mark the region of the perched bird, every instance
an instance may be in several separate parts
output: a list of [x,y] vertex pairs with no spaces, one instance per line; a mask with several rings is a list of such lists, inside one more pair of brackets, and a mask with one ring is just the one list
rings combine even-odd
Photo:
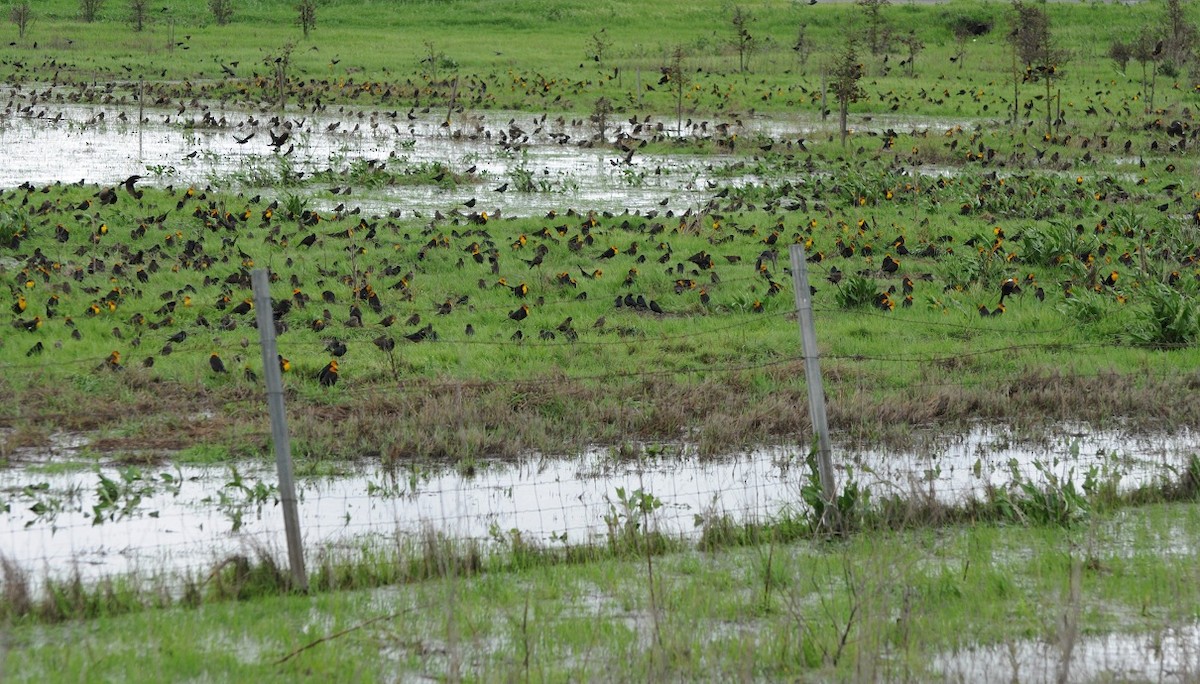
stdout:
[[1021,291],[1018,281],[1014,278],[1009,278],[1002,282],[1001,290],[1000,303],[1002,304],[1005,297],[1020,293]]
[[343,357],[347,351],[347,346],[342,340],[334,339],[329,342],[326,348],[327,351],[335,357]]
[[102,364],[100,368],[106,368],[112,371],[118,371],[123,369],[120,363],[120,355],[119,351],[113,350]]
[[328,387],[332,386],[337,382],[338,376],[338,364],[336,358],[330,361],[316,376],[320,385]]

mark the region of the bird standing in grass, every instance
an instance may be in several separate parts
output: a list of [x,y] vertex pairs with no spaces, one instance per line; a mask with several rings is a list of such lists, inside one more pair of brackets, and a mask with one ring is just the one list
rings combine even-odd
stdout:
[[338,378],[338,364],[336,358],[330,361],[324,368],[319,371],[317,378],[320,385],[330,387],[336,383]]
[[227,373],[227,370],[222,360],[217,353],[214,352],[210,355],[209,362],[211,368],[214,373],[221,374]]

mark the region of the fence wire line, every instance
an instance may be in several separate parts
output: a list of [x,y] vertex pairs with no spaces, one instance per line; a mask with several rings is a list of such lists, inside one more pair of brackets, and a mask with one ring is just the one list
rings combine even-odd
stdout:
[[[300,506],[326,511],[301,523],[309,553],[323,559],[358,552],[365,537],[409,541],[431,532],[459,540],[502,546],[533,529],[537,544],[601,543],[631,524],[654,524],[673,534],[697,535],[716,519],[773,520],[786,510],[803,511],[801,491],[809,477],[799,445],[769,462],[717,481],[690,472],[688,457],[641,458],[635,465],[618,460],[585,466],[544,479],[538,466],[525,464],[508,484],[492,483],[487,467],[476,477],[414,474],[408,492],[381,470],[382,486],[363,478],[354,493],[340,492],[311,479],[302,489]],[[53,479],[49,474],[22,473],[25,482],[0,483],[0,504],[8,505],[5,558],[48,578],[76,573],[92,577],[119,568],[148,577],[205,576],[231,556],[268,552],[282,559],[283,526],[274,501],[263,501],[261,510],[219,508],[211,494],[192,509],[145,510],[97,524],[85,514],[99,495],[97,473],[116,473],[120,467],[104,465],[77,475],[74,486],[76,510],[48,516],[34,510],[39,498],[23,494],[22,487]],[[958,447],[878,461],[851,455],[837,465],[844,477],[853,473],[881,494],[915,498],[942,495],[954,497],[980,496],[981,489],[1008,478],[1011,458],[1000,456],[1001,447],[968,444],[949,456]],[[373,396],[392,390],[562,386],[566,384],[684,376],[715,378],[802,364],[802,354],[683,368],[552,376],[532,379],[434,380],[418,377],[392,382],[338,387],[348,396]],[[947,354],[822,354],[822,361],[854,371],[878,363],[946,364],[987,355],[1087,349],[1106,345],[1047,341],[1004,345]],[[1141,444],[1119,464],[1101,448],[1085,452],[1058,445],[1054,453],[1060,469],[1140,467],[1157,478],[1176,474],[1182,461],[1162,448]],[[522,347],[552,347],[666,342],[761,327],[765,323],[796,314],[790,310],[748,316],[733,323],[680,334],[617,341],[525,342]],[[908,389],[971,387],[994,381],[970,376],[907,385]],[[103,357],[69,361],[2,365],[0,370],[104,364]],[[637,521],[634,494],[655,496],[661,506],[645,521]],[[859,313],[904,324],[945,325],[975,330],[981,327],[921,320],[865,311]],[[829,389],[834,398],[854,391],[852,375]],[[440,345],[483,344],[518,346],[508,342],[441,340]],[[1139,377],[1166,379],[1177,373],[1139,370]],[[1072,372],[1072,376],[1106,378],[1112,371]],[[225,492],[220,467],[209,485]],[[1067,331],[1063,328],[1042,331],[1004,330],[1025,335]],[[44,421],[78,414],[46,413],[35,417]],[[154,466],[138,466],[153,478]],[[167,526],[148,530],[149,523]]]

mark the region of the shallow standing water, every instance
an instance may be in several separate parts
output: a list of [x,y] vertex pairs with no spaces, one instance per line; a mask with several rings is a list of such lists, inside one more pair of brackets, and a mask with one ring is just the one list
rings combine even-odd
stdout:
[[[446,189],[430,185],[399,185],[369,188],[338,183],[339,194],[330,193],[330,184],[294,190],[315,195],[317,206],[327,209],[339,204],[380,213],[399,211],[404,217],[446,212],[475,197],[479,208],[512,216],[535,216],[566,208],[614,212],[685,212],[705,204],[721,187],[761,181],[738,165],[747,158],[730,154],[625,154],[611,145],[592,143],[598,127],[585,117],[554,116],[504,111],[467,112],[453,115],[445,126],[445,111],[416,113],[373,111],[349,108],[311,113],[292,111],[273,122],[273,113],[195,106],[185,111],[148,109],[140,113],[136,104],[89,106],[44,102],[30,106],[7,90],[10,106],[0,122],[0,143],[7,151],[0,163],[0,187],[57,182],[117,183],[134,174],[145,176],[144,185],[228,185],[274,197],[290,191],[280,178],[308,177],[325,169],[344,170],[370,160],[398,173],[439,162],[458,174],[472,168],[477,183]],[[754,152],[755,139],[797,143],[791,150],[798,156],[806,154],[798,142],[807,136],[828,134],[832,123],[803,118],[789,119],[744,116],[728,122],[687,121],[682,134],[693,139],[734,138],[746,141],[738,153]],[[604,136],[611,142],[619,136],[675,138],[675,120],[614,117]],[[870,134],[891,129],[941,131],[973,122],[894,117],[867,117],[855,123],[858,131]],[[282,133],[286,124],[289,134],[286,143],[272,147],[272,136]]]
[[[699,459],[686,448],[667,446],[636,459],[621,459],[608,449],[593,449],[577,458],[526,457],[514,462],[481,463],[473,475],[431,467],[388,470],[360,466],[347,475],[301,478],[298,490],[301,530],[310,553],[382,543],[432,530],[454,538],[501,542],[516,533],[525,541],[545,545],[594,543],[605,539],[610,527],[636,520],[636,491],[653,496],[659,503],[649,523],[667,534],[697,539],[706,522],[722,516],[738,522],[765,521],[805,511],[801,491],[810,477],[803,453],[793,448],[763,449],[721,459]],[[69,472],[52,472],[47,466],[77,459],[87,440],[63,436],[54,453],[22,451],[0,475],[0,540],[6,556],[35,575],[64,576],[77,570],[85,579],[131,572],[154,575],[203,570],[231,554],[253,554],[254,544],[276,552],[286,546],[273,468],[255,463],[208,467],[124,467],[109,465]],[[870,490],[872,499],[892,496],[953,504],[985,497],[989,487],[1008,488],[1016,478],[1041,484],[1051,475],[1080,489],[1089,475],[1125,489],[1175,477],[1195,450],[1190,434],[1139,436],[1065,428],[1059,437],[1032,443],[1004,430],[981,427],[956,439],[933,441],[913,453],[836,451],[840,483],[851,477]]]

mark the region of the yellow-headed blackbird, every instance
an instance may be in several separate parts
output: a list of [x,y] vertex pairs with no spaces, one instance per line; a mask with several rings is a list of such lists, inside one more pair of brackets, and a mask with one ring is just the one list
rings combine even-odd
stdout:
[[120,352],[113,350],[102,365],[112,371],[117,371],[123,368],[120,364]]
[[23,295],[18,295],[16,302],[13,303],[12,309],[15,314],[22,314],[26,310],[27,306],[27,301]]
[[286,373],[290,371],[292,366],[290,361],[281,355],[277,355],[280,368],[282,373]]
[[521,321],[528,317],[530,309],[528,305],[522,305],[521,307],[509,313],[509,318],[516,321]]
[[606,251],[601,254],[598,258],[603,259],[607,259],[615,257],[618,253],[619,250],[614,246],[610,246]]
[[320,385],[328,387],[333,385],[337,382],[338,376],[338,364],[336,359],[333,359],[318,373],[317,378]]
[[227,373],[227,370],[222,360],[217,353],[212,353],[210,356],[209,363],[211,368],[215,373],[222,374]]
[[36,316],[32,319],[26,320],[19,320],[14,321],[14,326],[25,331],[30,332],[36,331],[38,329],[42,326],[42,320],[40,316]]
[[895,273],[899,267],[899,262],[894,259],[890,254],[884,256],[884,258],[881,264],[882,271],[886,273]]
[[249,299],[245,299],[230,311],[234,314],[241,315],[249,312],[252,307],[252,301]]

